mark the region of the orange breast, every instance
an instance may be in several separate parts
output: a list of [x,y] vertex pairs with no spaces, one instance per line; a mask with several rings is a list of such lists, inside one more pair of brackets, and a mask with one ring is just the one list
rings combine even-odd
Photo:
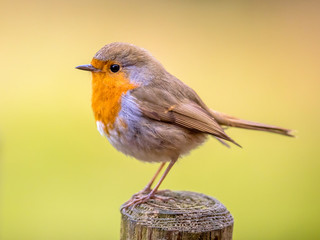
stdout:
[[[92,95],[92,107],[96,121],[101,121],[104,125],[106,134],[109,134],[109,131],[114,128],[114,124],[121,108],[121,99],[122,95],[128,91],[133,89],[137,87],[137,86],[131,83],[126,77],[124,72],[120,71],[116,73],[113,73],[107,70],[104,72],[93,72],[92,87],[93,88]],[[94,59],[91,64],[96,67],[101,69],[100,65],[102,64],[101,61]]]

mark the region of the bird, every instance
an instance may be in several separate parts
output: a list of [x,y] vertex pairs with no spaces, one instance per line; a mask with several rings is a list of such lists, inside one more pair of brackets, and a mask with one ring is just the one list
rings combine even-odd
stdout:
[[[118,151],[142,161],[160,163],[160,167],[145,188],[136,194],[121,207],[126,208],[146,202],[152,198],[164,200],[158,193],[160,185],[179,158],[185,155],[205,142],[210,135],[226,146],[230,143],[241,147],[238,143],[226,134],[225,127],[233,127],[270,132],[293,137],[292,130],[284,128],[245,120],[220,112],[210,109],[201,99],[193,89],[168,72],[160,62],[145,49],[129,43],[113,42],[102,47],[94,56],[90,64],[76,66],[77,69],[92,72],[92,96],[91,103],[97,128],[101,135],[107,138]],[[170,162],[154,188],[151,187],[167,162]]]

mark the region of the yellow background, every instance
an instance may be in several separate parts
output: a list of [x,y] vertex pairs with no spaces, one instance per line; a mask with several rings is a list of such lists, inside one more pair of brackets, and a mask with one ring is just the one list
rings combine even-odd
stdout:
[[295,139],[267,133],[230,129],[227,133],[242,145],[243,149],[235,147],[228,149],[212,139],[176,164],[161,188],[201,192],[216,197],[226,205],[235,218],[234,239],[319,239],[319,192],[320,149],[319,145],[320,37],[320,4],[316,1],[160,1],[56,1],[0,1],[0,69],[0,120],[1,164],[0,239],[7,240],[118,239],[120,221],[119,206],[144,186],[156,170],[158,165],[142,163],[118,153],[97,131],[90,107],[91,89],[91,74],[73,68],[78,65],[89,63],[93,55],[105,44],[116,41],[129,42],[148,49],[173,74],[195,89],[206,103],[212,108],[244,118],[299,130]]

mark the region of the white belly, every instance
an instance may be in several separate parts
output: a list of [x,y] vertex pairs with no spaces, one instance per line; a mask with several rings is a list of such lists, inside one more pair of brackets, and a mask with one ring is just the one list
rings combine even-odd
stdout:
[[101,135],[107,138],[109,141],[118,151],[142,161],[153,162],[166,162],[185,154],[205,141],[207,135],[203,134],[192,135],[178,127],[168,125],[168,128],[164,127],[159,128],[159,124],[164,124],[160,123],[148,124],[139,128],[141,129],[133,128],[133,129],[129,126],[125,127],[121,124],[115,124],[115,127],[106,135],[104,123],[97,121],[97,128]]

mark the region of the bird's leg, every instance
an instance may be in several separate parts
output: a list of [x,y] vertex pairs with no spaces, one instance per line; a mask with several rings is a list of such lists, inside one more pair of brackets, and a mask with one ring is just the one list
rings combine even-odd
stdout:
[[162,162],[159,168],[151,180],[151,181],[145,186],[146,187],[137,194],[142,193],[149,193],[151,191],[151,187],[157,177],[163,168],[165,164],[165,161],[163,164]]
[[[176,157],[173,161],[172,159],[165,171],[156,185],[151,191],[150,193],[138,196],[135,197],[131,199],[121,207],[121,209],[126,208],[131,206],[135,206],[142,203],[146,202],[150,199],[153,198],[157,198],[161,200],[165,200],[167,199],[166,197],[158,196],[155,195],[158,190],[158,189],[165,178],[177,160],[177,158]],[[162,165],[161,169],[163,167]]]
[[136,193],[132,196],[132,198],[136,198],[138,195],[147,194],[152,191],[151,187],[157,177],[163,168],[165,164],[165,163],[166,162],[162,163],[161,164],[157,171],[148,184],[140,191]]
[[175,163],[176,163],[177,159],[173,160],[169,163],[169,164],[167,168],[156,185],[149,194],[150,196],[155,194],[158,190],[158,189],[165,178]]

